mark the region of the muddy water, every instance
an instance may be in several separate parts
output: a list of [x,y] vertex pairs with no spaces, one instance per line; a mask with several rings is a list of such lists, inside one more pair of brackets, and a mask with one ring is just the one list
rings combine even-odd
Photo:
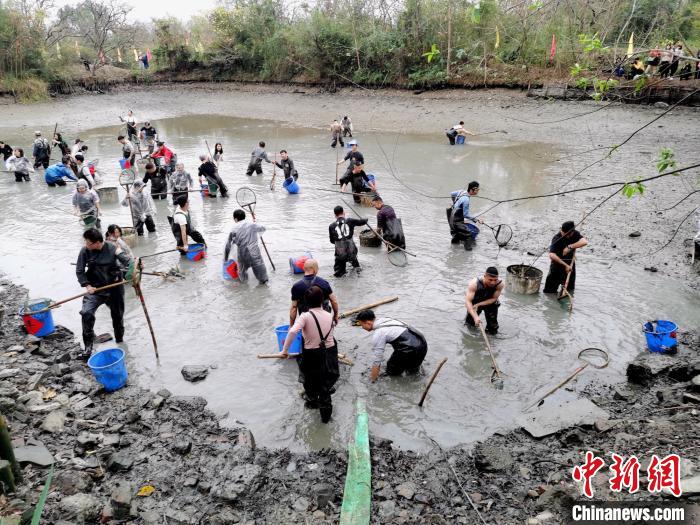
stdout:
[[[224,142],[225,158],[220,171],[233,193],[242,185],[253,187],[259,196],[255,214],[268,229],[264,237],[277,267],[267,286],[224,282],[221,277],[221,255],[236,204],[234,198],[203,201],[197,193],[192,197],[193,219],[211,247],[205,262],[191,263],[172,253],[147,260],[149,269],[166,270],[178,264],[186,279],[175,282],[144,276],[143,288],[158,338],[161,360],[156,364],[142,312],[132,291],[128,289],[126,323],[131,379],[153,389],[165,387],[177,394],[204,396],[226,423],[241,422],[251,428],[260,444],[297,449],[344,446],[351,436],[355,400],[366,400],[373,436],[392,439],[401,447],[421,448],[427,444],[426,433],[445,445],[470,442],[501,429],[511,428],[522,407],[576,368],[578,351],[591,345],[606,348],[612,357],[609,369],[582,374],[577,390],[592,381],[616,382],[623,376],[627,361],[644,349],[641,322],[661,317],[691,326],[694,298],[677,282],[608,260],[595,248],[581,251],[575,307],[572,317],[551,297],[504,295],[499,318],[502,332],[491,340],[505,378],[503,391],[490,386],[490,360],[479,333],[464,327],[464,292],[469,279],[482,273],[487,265],[497,265],[504,274],[506,265],[532,260],[530,255],[499,249],[485,228],[471,254],[450,243],[443,213],[450,200],[429,198],[408,190],[390,175],[389,165],[407,186],[429,195],[445,195],[477,178],[485,196],[507,197],[532,193],[553,184],[547,160],[552,152],[544,145],[509,142],[506,135],[479,137],[466,146],[449,148],[439,136],[368,134],[358,136],[369,172],[376,174],[381,192],[403,219],[409,249],[420,255],[403,268],[392,267],[383,250],[359,248],[363,274],[332,278],[333,250],[326,231],[341,196],[312,188],[334,189],[336,152],[328,147],[327,134],[316,129],[291,129],[273,122],[206,116],[155,121],[156,128],[174,148],[191,173],[196,174],[196,156],[206,150],[204,139]],[[378,310],[379,314],[396,317],[423,331],[429,342],[426,375],[443,356],[449,358],[423,409],[416,407],[425,378],[384,378],[372,386],[367,379],[370,356],[370,335],[344,321],[336,331],[340,349],[355,360],[355,367],[342,367],[331,424],[320,425],[317,413],[302,408],[295,363],[256,359],[256,354],[276,351],[273,327],[287,322],[291,286],[298,278],[289,274],[288,258],[310,251],[320,260],[322,276],[329,278],[344,310],[397,294],[401,300]],[[69,214],[71,188],[47,188],[38,175],[31,184],[16,184],[6,175],[0,183],[3,212],[0,216],[0,270],[30,289],[32,297],[64,298],[79,291],[72,266],[81,244],[81,226]],[[269,190],[270,165],[264,164],[264,177],[246,177],[244,173],[252,146],[261,138],[268,141],[268,152],[287,148],[300,171],[300,195]],[[487,216],[490,223],[507,222],[517,229],[539,224],[551,236],[563,219],[582,214],[576,207],[551,211],[552,203],[539,199],[514,208],[501,207]],[[90,147],[90,158],[99,158],[109,185],[116,185],[119,127],[93,129],[80,134]],[[167,203],[158,200],[157,233],[140,238],[134,251],[145,254],[174,247],[166,219]],[[53,312],[56,321],[80,333],[79,302],[72,302]],[[184,364],[213,365],[206,381],[194,385],[183,381],[179,371]],[[105,204],[103,223],[130,224],[129,212],[117,204]],[[112,331],[107,309],[98,312],[97,333]],[[17,130],[5,136],[12,145],[28,138]],[[538,252],[546,248],[533,241],[530,251]],[[475,204],[478,212],[489,204],[483,199]],[[373,209],[362,208],[362,215],[373,216]],[[544,258],[537,265],[546,271]]]

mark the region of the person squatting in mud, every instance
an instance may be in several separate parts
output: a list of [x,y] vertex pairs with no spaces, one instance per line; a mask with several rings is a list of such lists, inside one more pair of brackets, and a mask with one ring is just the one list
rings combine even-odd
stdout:
[[115,341],[120,344],[123,340],[124,332],[123,318],[124,314],[124,286],[120,285],[96,293],[96,289],[121,281],[123,277],[123,268],[128,267],[132,261],[131,257],[113,244],[105,242],[101,232],[95,228],[90,228],[83,233],[85,245],[79,253],[76,265],[76,274],[79,284],[86,289],[87,295],[83,298],[82,307],[80,313],[82,321],[82,333],[84,349],[79,358],[87,360],[92,353],[95,337],[94,328],[96,311],[102,304],[106,304],[110,310],[114,332]]
[[355,226],[367,225],[367,219],[362,219],[346,218],[344,210],[342,206],[335,206],[334,211],[336,219],[329,226],[329,236],[331,244],[334,244],[335,250],[334,277],[342,277],[346,272],[346,268],[348,261],[357,272],[361,270],[359,262],[357,258],[358,249],[354,242],[353,237]]
[[484,311],[486,319],[485,332],[493,335],[497,334],[499,326],[497,317],[500,304],[498,300],[506,284],[499,277],[498,268],[491,266],[486,269],[483,277],[473,279],[469,282],[466,294],[466,306],[467,312],[465,323],[470,326],[477,326],[481,324],[479,314]]
[[281,356],[289,357],[289,349],[301,330],[303,341],[301,353],[300,371],[303,377],[303,383],[306,397],[305,406],[311,409],[319,409],[322,423],[327,423],[330,419],[332,412],[332,403],[331,396],[335,383],[339,377],[338,352],[337,343],[333,335],[336,322],[334,315],[326,311],[322,307],[324,299],[324,291],[317,285],[312,285],[304,294],[304,301],[309,310],[300,314],[290,328],[283,347]]
[[422,333],[400,321],[390,318],[377,318],[372,310],[363,310],[358,314],[356,319],[361,327],[368,332],[373,332],[372,344],[373,354],[372,366],[370,372],[370,381],[374,383],[378,379],[383,358],[386,344],[390,344],[393,348],[393,352],[386,364],[386,374],[392,376],[401,375],[404,371],[408,374],[415,374],[419,372],[422,363],[427,353],[428,347],[427,342]]

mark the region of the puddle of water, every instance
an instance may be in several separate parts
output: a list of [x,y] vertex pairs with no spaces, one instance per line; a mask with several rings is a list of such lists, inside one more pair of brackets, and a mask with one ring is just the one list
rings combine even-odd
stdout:
[[[501,333],[491,340],[506,381],[501,391],[490,386],[490,359],[479,333],[464,327],[464,291],[469,280],[494,263],[505,274],[506,265],[523,262],[523,255],[499,248],[484,230],[473,253],[450,244],[443,211],[450,200],[422,198],[404,187],[389,174],[385,153],[400,181],[428,195],[446,195],[476,178],[481,183],[483,195],[506,197],[533,193],[549,183],[548,165],[531,154],[534,148],[547,151],[542,145],[509,143],[501,137],[483,137],[464,147],[448,147],[438,136],[367,134],[358,137],[369,171],[377,175],[380,191],[403,219],[409,249],[420,255],[404,268],[392,267],[381,249],[359,248],[364,273],[330,280],[344,310],[397,294],[401,300],[379,309],[380,314],[397,317],[421,330],[429,341],[426,374],[444,357],[449,357],[422,410],[416,406],[426,379],[393,378],[369,385],[370,335],[344,321],[336,331],[341,350],[356,360],[354,368],[343,367],[334,402],[334,420],[326,426],[320,424],[317,412],[305,410],[300,399],[295,363],[256,359],[256,354],[276,351],[273,327],[287,322],[291,285],[298,279],[289,272],[287,258],[310,251],[318,258],[324,278],[332,274],[333,250],[326,231],[341,196],[311,188],[334,189],[336,152],[328,147],[328,135],[317,130],[280,127],[273,122],[208,116],[160,120],[154,124],[195,176],[198,155],[218,141],[224,142],[225,160],[220,171],[232,191],[247,184],[258,192],[257,217],[269,230],[264,236],[277,267],[266,287],[221,281],[221,255],[236,204],[234,198],[203,201],[196,193],[192,199],[193,217],[211,249],[207,260],[193,264],[172,253],[148,260],[148,269],[165,270],[178,264],[187,277],[178,283],[145,276],[142,284],[159,343],[161,362],[157,367],[140,306],[132,291],[127,291],[126,335],[132,379],[152,389],[166,387],[176,394],[205,396],[214,411],[247,424],[262,445],[295,449],[344,447],[352,434],[354,400],[366,398],[373,436],[392,439],[401,447],[426,447],[425,430],[445,446],[468,442],[512,426],[521,408],[576,369],[578,351],[590,345],[608,348],[612,360],[609,369],[581,374],[577,389],[594,380],[614,382],[622,377],[627,362],[645,348],[640,324],[647,319],[666,318],[691,327],[698,299],[674,280],[599,258],[597,250],[581,252],[574,312],[572,316],[551,297],[504,295],[500,312]],[[72,266],[81,245],[81,226],[62,210],[70,211],[70,188],[46,188],[40,175],[30,184],[16,184],[7,176],[0,184],[4,213],[0,215],[0,271],[29,288],[31,295],[61,299],[79,291]],[[261,137],[267,139],[269,152],[287,148],[300,173],[301,194],[293,196],[280,189],[269,191],[270,165],[264,164],[265,177],[244,176],[251,149]],[[110,186],[117,180],[118,126],[89,130],[80,135],[90,145],[90,158],[100,158]],[[488,218],[493,223],[543,223],[553,234],[560,219],[548,220],[546,200],[536,200],[514,208],[501,207]],[[134,251],[141,255],[174,247],[166,219],[167,204],[158,200],[157,234],[140,238]],[[79,302],[70,302],[54,312],[55,320],[80,334]],[[184,364],[217,365],[203,383],[191,384],[183,380],[179,371]],[[103,223],[129,224],[128,211],[117,204],[107,204]],[[112,331],[107,309],[99,309],[96,332]],[[20,143],[19,130],[5,135],[11,144]],[[374,216],[374,210],[361,208],[364,216]],[[480,200],[477,211],[488,205]]]

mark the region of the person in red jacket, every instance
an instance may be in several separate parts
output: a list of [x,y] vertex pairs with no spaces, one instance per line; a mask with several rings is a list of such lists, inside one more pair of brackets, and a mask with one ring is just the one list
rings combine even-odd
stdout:
[[164,159],[159,164],[166,168],[167,173],[174,172],[177,162],[177,155],[171,150],[167,147],[163,141],[158,141],[156,150],[149,156],[153,159],[160,158]]

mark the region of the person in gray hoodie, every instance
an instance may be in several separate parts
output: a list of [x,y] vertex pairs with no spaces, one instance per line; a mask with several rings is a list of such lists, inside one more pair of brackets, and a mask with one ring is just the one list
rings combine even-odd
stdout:
[[269,163],[273,162],[269,158],[265,150],[265,141],[260,141],[257,147],[252,151],[251,158],[245,175],[252,176],[254,171],[257,175],[262,175],[262,159]]

